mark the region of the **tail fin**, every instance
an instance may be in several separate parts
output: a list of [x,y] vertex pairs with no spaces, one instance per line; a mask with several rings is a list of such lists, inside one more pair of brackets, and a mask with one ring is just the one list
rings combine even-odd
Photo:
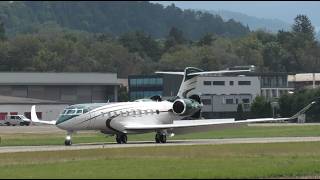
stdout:
[[185,68],[184,72],[168,72],[158,71],[155,73],[162,74],[180,75],[182,75],[184,76],[178,92],[177,96],[181,98],[187,98],[188,93],[196,88],[197,78],[198,74],[192,74],[195,73],[204,72],[203,70],[196,68],[192,67],[189,67]]
[[197,82],[197,78],[198,74],[192,74],[194,73],[205,72],[202,70],[197,68],[191,67],[186,67],[184,71],[184,75],[183,80],[180,86],[177,96],[181,98],[185,98],[190,97],[187,95],[191,94],[190,92],[196,89]]
[[184,76],[179,90],[177,96],[181,98],[187,98],[195,93],[189,93],[192,91],[195,89],[196,89],[197,81],[197,76],[207,74],[223,74],[227,73],[244,72],[248,72],[252,71],[250,69],[246,70],[231,70],[211,71],[204,71],[201,69],[200,69],[193,67],[189,67],[185,68],[184,72],[166,72],[158,71],[155,73],[161,74],[165,74],[182,75]]

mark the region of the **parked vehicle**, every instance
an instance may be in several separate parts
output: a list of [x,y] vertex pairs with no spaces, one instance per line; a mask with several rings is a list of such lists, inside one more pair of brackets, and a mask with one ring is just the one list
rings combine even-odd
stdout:
[[13,126],[19,125],[21,126],[25,126],[23,125],[29,126],[31,121],[23,115],[8,115],[6,119],[3,124],[7,125],[8,126],[12,125]]

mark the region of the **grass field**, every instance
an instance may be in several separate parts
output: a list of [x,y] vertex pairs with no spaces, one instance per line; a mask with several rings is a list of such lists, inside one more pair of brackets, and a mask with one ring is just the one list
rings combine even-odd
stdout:
[[[192,139],[231,138],[237,138],[260,137],[285,137],[308,136],[320,136],[320,125],[307,125],[305,126],[281,126],[259,127],[250,127],[252,126],[236,128],[217,130],[208,132],[188,134],[184,135],[178,135],[173,137],[169,139]],[[59,145],[64,143],[65,133],[58,133],[36,134],[29,133],[21,134],[0,134],[1,140],[0,146],[9,146],[32,145]],[[79,143],[102,142],[114,142],[116,138],[108,136],[102,134],[98,132],[91,132],[89,133],[78,133],[73,136],[73,143]],[[128,137],[128,141],[144,140],[149,141],[154,141],[154,133],[148,133],[150,134],[130,135]]]
[[250,178],[295,177],[319,177],[320,173],[320,142],[302,142],[298,143],[286,143],[252,144],[207,145],[193,146],[151,147],[131,148],[109,149],[83,150],[56,152],[35,152],[0,154],[0,178]]

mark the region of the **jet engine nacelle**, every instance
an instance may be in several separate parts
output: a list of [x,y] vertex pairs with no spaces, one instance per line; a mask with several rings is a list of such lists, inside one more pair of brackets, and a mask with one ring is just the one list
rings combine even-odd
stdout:
[[174,113],[179,115],[182,116],[191,116],[200,110],[201,110],[202,106],[199,102],[193,99],[178,99],[174,101],[172,110],[173,110]]

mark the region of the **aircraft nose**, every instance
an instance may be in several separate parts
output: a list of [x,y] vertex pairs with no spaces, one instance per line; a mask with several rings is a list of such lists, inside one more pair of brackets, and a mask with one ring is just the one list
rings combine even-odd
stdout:
[[68,124],[67,122],[71,119],[75,117],[74,115],[61,115],[56,123],[56,125],[58,128],[66,130],[67,128],[67,124]]

